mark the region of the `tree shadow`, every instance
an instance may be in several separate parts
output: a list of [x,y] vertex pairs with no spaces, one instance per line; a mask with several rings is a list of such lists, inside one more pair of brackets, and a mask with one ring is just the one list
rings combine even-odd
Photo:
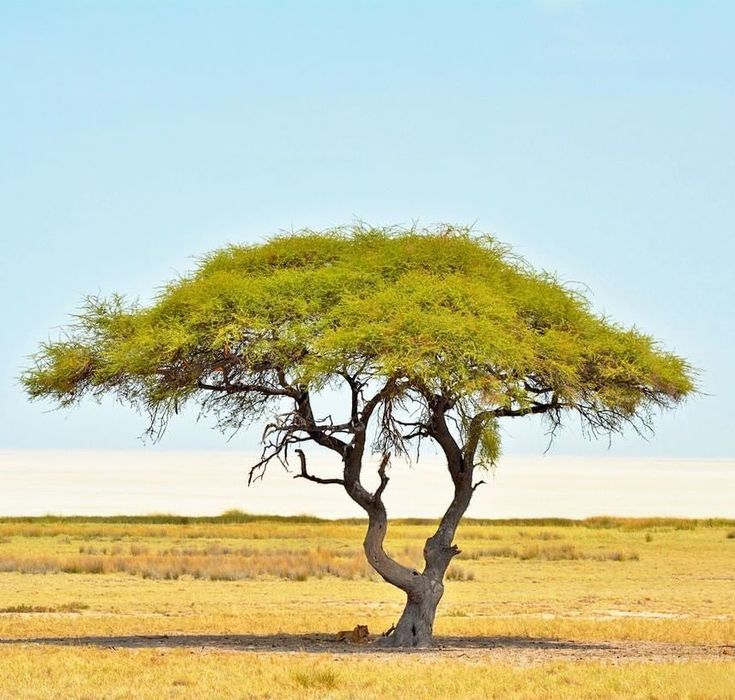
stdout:
[[535,650],[555,652],[598,652],[611,651],[616,647],[612,644],[603,642],[583,642],[514,636],[466,636],[458,637],[440,636],[435,638],[435,646],[429,649],[391,649],[375,643],[382,637],[377,637],[365,644],[353,644],[336,641],[333,635],[320,634],[232,635],[171,634],[165,635],[83,636],[22,638],[16,639],[0,639],[0,644],[31,644],[61,646],[92,646],[101,648],[124,649],[130,648],[167,649],[187,648],[194,649],[213,649],[231,651],[322,653],[358,654],[371,653],[412,653],[477,651],[497,649],[511,651]]

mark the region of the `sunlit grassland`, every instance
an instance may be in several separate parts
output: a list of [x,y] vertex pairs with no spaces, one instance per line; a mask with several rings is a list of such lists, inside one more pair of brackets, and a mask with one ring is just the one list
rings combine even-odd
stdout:
[[[376,697],[388,697],[391,682],[414,697],[465,695],[481,697],[567,697],[601,695],[635,697],[727,697],[726,686],[735,698],[735,665],[729,655],[720,662],[691,661],[681,664],[627,664],[623,667],[566,661],[521,668],[472,655],[468,659],[412,656],[385,670],[365,655],[242,653],[194,649],[108,649],[25,645],[20,641],[53,637],[122,637],[134,635],[326,635],[364,623],[377,634],[396,621],[403,604],[402,594],[378,579],[365,565],[361,550],[364,522],[307,519],[257,519],[234,514],[222,519],[43,519],[0,519],[0,638],[18,642],[0,645],[0,697],[11,697],[14,682],[29,690],[25,697],[198,697],[204,688],[216,688],[218,697],[357,697],[362,687]],[[462,553],[452,566],[434,631],[444,637],[512,637],[587,641],[634,640],[715,645],[735,645],[735,542],[732,521],[625,520],[599,519],[588,521],[468,521],[456,537]],[[432,525],[424,521],[398,521],[391,526],[387,548],[399,558],[420,566],[422,544]]]
[[[232,633],[323,632],[365,622],[374,633],[389,627],[401,610],[402,595],[380,581],[365,563],[360,546],[365,524],[358,522],[308,522],[272,519],[238,522],[190,520],[179,524],[160,522],[90,522],[79,519],[0,520],[0,609],[26,605],[53,608],[74,603],[85,606],[84,613],[40,616],[0,614],[0,633],[33,636],[40,628],[62,634],[87,633],[99,628],[104,634],[171,630]],[[735,641],[735,545],[727,522],[646,520],[596,521],[581,524],[543,525],[521,521],[517,524],[465,523],[456,538],[463,551],[452,566],[436,628],[437,634],[456,635],[520,634],[588,639],[634,639],[729,643]],[[431,526],[423,521],[399,521],[392,526],[387,547],[400,559],[420,565],[422,543]]]
[[639,663],[620,666],[595,663],[554,663],[525,667],[474,660],[404,657],[399,665],[382,658],[319,656],[295,653],[286,660],[278,654],[247,655],[194,650],[132,650],[80,649],[23,647],[20,651],[0,647],[0,697],[51,699],[61,698],[310,698],[533,698],[556,699],[601,697],[640,698],[732,698],[732,668],[717,662],[693,662],[652,665]]

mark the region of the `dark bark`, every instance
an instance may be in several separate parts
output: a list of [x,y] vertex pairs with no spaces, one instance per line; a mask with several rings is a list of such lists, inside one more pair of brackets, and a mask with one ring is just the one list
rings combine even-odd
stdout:
[[423,579],[420,593],[409,593],[405,608],[392,634],[381,641],[384,646],[424,648],[433,646],[433,626],[438,605],[443,595],[444,587],[442,581],[427,579]]
[[387,532],[387,513],[382,500],[382,494],[389,480],[385,473],[387,459],[384,457],[379,470],[381,483],[375,493],[368,492],[362,485],[359,478],[362,465],[362,454],[352,452],[345,461],[344,477],[345,489],[352,499],[365,510],[368,516],[368,526],[363,544],[364,552],[369,563],[383,579],[407,592],[413,589],[415,580],[420,576],[419,572],[401,564],[388,555],[384,548],[384,542]]
[[299,418],[298,428],[306,433],[315,442],[339,454],[343,463],[342,479],[323,479],[308,473],[304,453],[298,450],[301,466],[298,477],[324,484],[340,484],[368,516],[368,526],[363,545],[368,562],[383,579],[406,593],[406,606],[391,635],[380,640],[382,645],[392,647],[431,647],[435,615],[444,591],[444,578],[451,561],[461,551],[453,542],[458,525],[470,502],[474,489],[472,483],[477,439],[460,448],[446,423],[445,414],[451,407],[451,402],[442,396],[426,396],[431,419],[426,427],[427,434],[437,442],[443,451],[453,486],[453,497],[435,532],[427,539],[423,550],[425,565],[421,572],[399,563],[385,551],[384,543],[387,532],[387,513],[382,497],[389,480],[386,471],[390,455],[384,454],[378,470],[380,484],[372,494],[361,484],[361,476],[366,438],[366,429],[373,411],[395,390],[395,382],[389,381],[376,395],[364,403],[362,411],[356,411],[358,386],[351,384],[353,395],[351,421],[352,440],[348,443],[324,432],[315,421],[308,394],[304,392],[296,400],[296,413]]
[[460,551],[453,541],[458,525],[468,506],[473,492],[470,473],[455,486],[455,494],[435,533],[427,539],[424,548],[425,566],[423,572],[413,572],[411,585],[405,588],[400,586],[407,594],[407,603],[393,633],[382,642],[385,646],[404,647],[427,647],[432,645],[433,627],[437,609],[444,592],[444,578],[451,561]]
[[[427,539],[424,548],[425,569],[421,572],[402,566],[386,555],[383,546],[387,524],[386,512],[380,497],[387,483],[384,464],[381,465],[381,486],[363,506],[368,513],[369,523],[365,541],[365,552],[372,567],[388,582],[398,587],[407,594],[406,606],[391,635],[381,640],[380,645],[392,647],[427,647],[433,644],[433,627],[437,609],[444,592],[444,578],[451,561],[461,551],[453,542],[459,524],[470,503],[473,492],[474,448],[463,451],[456,442],[447,425],[443,415],[448,405],[435,396],[430,404],[432,411],[431,434],[443,449],[454,488],[453,498],[433,535]],[[359,474],[359,466],[354,466],[355,471]]]

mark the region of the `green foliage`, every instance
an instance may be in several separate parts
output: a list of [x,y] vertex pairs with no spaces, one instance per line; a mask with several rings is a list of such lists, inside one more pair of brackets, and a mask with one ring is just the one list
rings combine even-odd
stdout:
[[[578,411],[592,431],[616,431],[629,422],[648,425],[651,409],[672,406],[694,391],[692,367],[637,329],[626,329],[593,313],[586,298],[548,273],[535,271],[490,236],[479,236],[462,227],[446,226],[428,230],[355,226],[322,232],[305,231],[275,237],[263,244],[231,246],[205,257],[193,272],[165,286],[148,307],[126,302],[120,295],[107,300],[90,296],[61,341],[44,343],[22,380],[31,398],[50,397],[65,406],[85,397],[112,393],[121,400],[148,411],[159,429],[187,400],[196,402],[224,428],[236,428],[275,409],[281,380],[312,393],[333,386],[348,374],[368,384],[393,380],[396,388],[385,401],[398,405],[418,395],[442,394],[453,398],[465,436],[477,440],[479,461],[492,463],[499,451],[497,417],[542,411],[555,425],[566,411]],[[251,385],[275,389],[275,393],[226,389]],[[487,411],[478,433],[472,436],[471,419]]]

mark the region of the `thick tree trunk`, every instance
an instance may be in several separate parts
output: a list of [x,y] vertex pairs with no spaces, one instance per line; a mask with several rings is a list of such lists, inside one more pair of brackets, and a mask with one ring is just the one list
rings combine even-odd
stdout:
[[435,533],[427,539],[424,549],[425,568],[423,572],[413,572],[414,575],[408,587],[399,586],[407,593],[407,602],[403,612],[392,634],[382,641],[382,645],[392,647],[430,647],[433,643],[433,625],[438,605],[443,595],[444,589],[443,581],[447,570],[452,560],[460,551],[453,541],[459,523],[470,502],[473,491],[470,472],[455,482],[455,495]]
[[407,594],[406,605],[393,633],[378,642],[381,647],[430,647],[433,642],[433,627],[438,605],[444,593],[443,580],[451,561],[460,551],[452,542],[459,522],[471,499],[470,473],[455,482],[455,495],[435,533],[427,539],[424,549],[425,566],[423,572],[412,569],[395,561],[384,549],[384,542],[387,531],[387,514],[381,498],[382,489],[374,495],[367,494],[357,485],[347,491],[363,506],[368,514],[368,527],[364,542],[364,549],[368,562],[385,581],[399,588]]
[[393,633],[382,642],[383,646],[400,647],[430,647],[433,643],[433,627],[437,609],[444,592],[443,580],[447,569],[453,557],[459,553],[459,549],[454,545],[446,546],[436,534],[428,539],[424,548],[425,568],[422,573],[415,572],[411,587],[407,591],[407,603]]
[[433,646],[433,627],[437,608],[444,591],[443,582],[423,579],[422,584],[416,592],[409,593],[407,603],[395,629],[390,636],[385,638],[384,645],[394,647],[414,647],[423,648]]
[[[301,462],[301,477],[323,484],[341,484],[347,493],[368,515],[368,526],[364,541],[364,549],[368,562],[385,581],[401,589],[407,596],[406,606],[392,634],[380,640],[381,645],[396,647],[431,647],[435,615],[444,591],[443,579],[451,561],[460,551],[453,541],[458,525],[468,506],[475,488],[472,484],[475,455],[484,413],[472,418],[467,445],[460,447],[448,427],[445,414],[454,404],[451,398],[423,390],[430,416],[427,423],[417,423],[421,430],[414,435],[427,435],[435,439],[445,454],[454,489],[453,498],[433,535],[427,539],[424,549],[425,568],[422,572],[399,563],[385,551],[384,545],[387,529],[387,513],[382,497],[389,480],[386,472],[391,452],[384,452],[378,468],[380,483],[374,492],[369,491],[360,483],[369,419],[380,404],[389,400],[396,388],[396,380],[392,379],[374,396],[364,403],[362,413],[358,408],[363,386],[353,378],[346,376],[352,392],[352,408],[349,426],[354,436],[349,444],[335,437],[333,432],[317,427],[307,392],[303,392],[297,398],[298,429],[306,432],[313,441],[340,454],[343,462],[343,479],[322,479],[308,473],[304,453],[297,449]],[[396,429],[388,416],[388,424]]]
[[433,642],[433,627],[438,605],[444,593],[443,579],[451,561],[460,551],[453,541],[458,525],[468,506],[474,491],[472,484],[473,468],[472,455],[468,461],[449,432],[439,408],[435,415],[436,426],[435,431],[447,457],[447,464],[454,488],[453,498],[435,533],[427,539],[424,549],[425,566],[423,573],[398,563],[383,549],[387,530],[387,513],[381,497],[389,481],[385,471],[389,455],[384,456],[378,471],[381,483],[374,493],[366,491],[360,481],[364,438],[356,445],[356,449],[344,452],[344,486],[350,497],[364,509],[368,516],[368,527],[364,542],[364,549],[368,562],[383,579],[405,592],[407,596],[406,606],[393,632],[379,641],[380,646],[395,647],[430,647]]

